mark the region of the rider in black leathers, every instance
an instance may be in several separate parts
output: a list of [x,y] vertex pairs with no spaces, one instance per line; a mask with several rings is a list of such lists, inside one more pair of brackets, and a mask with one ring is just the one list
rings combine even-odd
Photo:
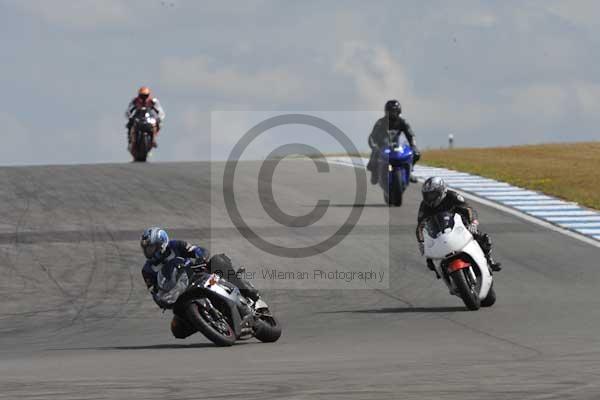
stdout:
[[[422,188],[423,200],[419,208],[416,234],[419,245],[419,250],[422,256],[424,249],[423,244],[424,240],[423,233],[424,224],[427,218],[442,212],[453,212],[460,215],[466,227],[471,233],[480,246],[486,257],[490,268],[494,271],[501,271],[501,263],[495,261],[491,255],[492,247],[492,243],[489,235],[480,231],[478,227],[479,224],[476,211],[466,202],[463,196],[452,190],[448,189],[443,179],[436,177],[431,177],[426,180]],[[427,265],[431,267],[429,261]]]
[[[377,184],[378,178],[377,168],[376,167],[380,149],[383,146],[387,143],[388,135],[388,131],[395,130],[399,134],[404,133],[413,151],[413,166],[420,158],[420,153],[416,145],[416,141],[415,136],[409,124],[400,116],[401,112],[401,107],[398,100],[388,100],[385,105],[385,116],[377,120],[369,137],[368,143],[371,149],[371,153],[367,168],[371,173],[371,184]],[[416,178],[411,175],[410,182],[417,182]]]

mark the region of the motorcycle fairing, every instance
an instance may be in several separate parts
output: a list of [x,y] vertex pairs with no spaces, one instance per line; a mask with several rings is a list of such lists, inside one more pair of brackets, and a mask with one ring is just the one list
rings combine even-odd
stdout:
[[[485,299],[492,284],[492,278],[486,258],[480,246],[474,239],[472,235],[466,228],[459,214],[454,214],[454,226],[443,231],[435,238],[431,237],[428,231],[424,229],[425,249],[424,255],[433,260],[437,273],[444,277],[444,281],[448,284],[446,278],[447,274],[443,270],[443,262],[448,259],[452,258],[451,262],[457,259],[461,259],[465,263],[470,265],[467,266],[460,264],[465,268],[471,267],[472,269],[477,268],[481,275],[481,286],[478,297],[482,300]],[[460,255],[464,253],[467,257]],[[454,289],[449,285],[450,289]]]

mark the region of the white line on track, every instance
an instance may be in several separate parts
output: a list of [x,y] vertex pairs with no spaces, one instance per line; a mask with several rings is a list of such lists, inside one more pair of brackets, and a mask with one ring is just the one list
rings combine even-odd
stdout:
[[596,222],[575,222],[559,223],[559,225],[568,228],[600,228],[600,221]]
[[471,188],[468,189],[473,191],[490,192],[502,192],[508,194],[514,194],[514,195],[526,193],[533,193],[537,194],[537,193],[521,189],[508,186],[503,186],[505,187],[481,187],[479,190],[477,187]]
[[[542,199],[544,200],[529,200],[507,201],[500,201],[504,204],[512,206],[516,206],[537,205],[563,205],[570,204],[560,200],[548,200]],[[575,204],[576,203],[571,203],[571,204]]]
[[600,221],[600,215],[592,215],[590,216],[553,216],[545,218],[546,219],[552,222],[575,222],[575,221],[579,222],[583,222]]
[[446,181],[456,183],[471,183],[478,182],[491,183],[495,183],[495,181],[485,178],[487,179],[482,179],[475,177],[460,177],[456,178],[451,178],[445,179]]
[[535,211],[529,212],[529,214],[540,217],[563,216],[593,216],[597,215],[594,211],[580,210],[576,210],[572,211],[566,210],[568,211]]
[[[511,186],[505,183],[484,183],[476,182],[474,183],[451,183],[457,185],[455,186],[468,187],[473,187],[473,190],[476,190],[476,188],[510,188]],[[451,184],[450,181],[447,183]]]
[[485,196],[488,198],[492,200],[499,201],[522,200],[530,201],[541,200],[556,200],[551,197],[543,195],[518,195],[514,196],[510,195],[504,195],[500,196]]
[[579,232],[584,234],[595,235],[600,235],[600,229],[575,229]]
[[516,195],[523,196],[529,195],[533,196],[538,194],[537,193],[523,190],[507,191],[487,191],[479,190],[474,192],[477,194],[481,194],[483,196],[481,197],[496,196]]
[[510,189],[510,187],[497,186],[484,186],[472,185],[474,186],[466,185],[456,185],[449,183],[448,184],[449,186],[461,188],[465,190],[468,190],[474,192],[482,192],[497,191],[504,191],[508,189]]
[[525,211],[545,210],[548,211],[571,210],[582,210],[580,206],[574,205],[529,205],[523,206],[519,205],[514,208]]

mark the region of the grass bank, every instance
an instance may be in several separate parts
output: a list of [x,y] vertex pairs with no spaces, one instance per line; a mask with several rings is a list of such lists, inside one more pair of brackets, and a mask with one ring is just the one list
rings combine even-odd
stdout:
[[476,148],[444,150],[428,150],[423,152],[422,164],[453,169],[499,180],[518,186],[538,191],[600,210],[600,142],[589,142],[587,143],[551,144],[493,148]]

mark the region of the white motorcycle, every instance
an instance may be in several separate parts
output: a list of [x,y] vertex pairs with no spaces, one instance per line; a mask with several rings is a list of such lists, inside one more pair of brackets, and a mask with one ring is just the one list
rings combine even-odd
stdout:
[[424,229],[424,256],[431,260],[428,264],[433,269],[438,278],[442,278],[448,287],[451,294],[461,298],[468,309],[477,310],[481,307],[490,307],[496,302],[496,296],[493,286],[493,278],[485,256],[480,246],[465,226],[460,215],[455,213],[442,212],[425,220]]

